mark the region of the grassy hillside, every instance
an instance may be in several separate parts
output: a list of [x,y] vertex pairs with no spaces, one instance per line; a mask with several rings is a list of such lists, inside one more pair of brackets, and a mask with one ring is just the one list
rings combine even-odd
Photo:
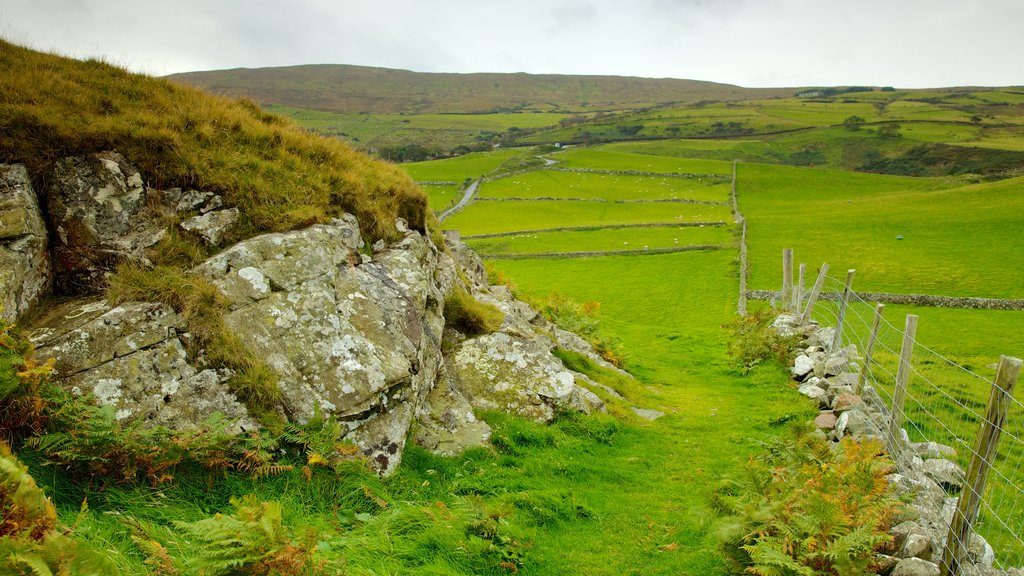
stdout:
[[260,103],[346,113],[370,112],[379,113],[473,113],[523,111],[590,111],[645,107],[667,102],[696,102],[702,100],[735,100],[793,95],[795,88],[754,89],[703,81],[609,76],[583,76],[483,73],[471,74],[423,73],[391,69],[344,65],[306,65],[274,68],[240,69],[184,73],[168,76],[172,81],[201,87],[216,93],[253,98]]
[[67,156],[116,149],[138,167],[151,186],[196,188],[221,194],[227,204],[241,209],[245,223],[237,234],[289,229],[322,221],[346,211],[357,215],[367,237],[377,238],[393,234],[395,217],[405,217],[415,228],[425,229],[428,219],[427,198],[403,172],[354,150],[336,139],[314,137],[283,118],[263,113],[250,100],[228,100],[163,80],[130,73],[99,61],[80,61],[28,50],[0,40],[0,162],[27,164],[34,178],[42,179],[54,161]]

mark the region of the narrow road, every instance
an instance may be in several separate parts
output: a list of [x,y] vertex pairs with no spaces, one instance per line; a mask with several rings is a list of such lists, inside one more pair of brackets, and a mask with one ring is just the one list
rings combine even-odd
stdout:
[[438,220],[443,221],[447,218],[460,210],[468,204],[472,199],[476,192],[481,180],[478,179],[474,181],[467,187],[461,200],[454,206],[438,215]]

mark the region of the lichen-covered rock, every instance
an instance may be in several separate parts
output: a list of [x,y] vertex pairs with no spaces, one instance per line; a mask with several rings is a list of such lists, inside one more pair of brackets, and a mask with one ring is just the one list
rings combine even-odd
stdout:
[[240,213],[236,207],[229,209],[217,210],[206,212],[183,221],[180,226],[183,230],[197,234],[203,238],[208,244],[217,246],[222,238],[238,220]]
[[899,561],[893,569],[890,576],[939,576],[940,570],[936,564],[919,558],[906,558]]
[[476,418],[473,408],[469,402],[454,386],[446,371],[442,370],[442,375],[419,409],[415,440],[419,445],[435,453],[446,455],[455,455],[468,448],[483,445],[490,438],[491,428],[484,422]]
[[113,151],[68,158],[57,162],[49,178],[46,193],[49,219],[57,235],[52,240],[56,284],[64,291],[74,294],[96,292],[103,284],[107,273],[124,260],[148,262],[143,251],[163,238],[165,231],[156,214],[146,202],[146,193],[140,173],[121,156]]
[[0,165],[0,319],[12,323],[48,292],[51,283],[49,259],[47,249],[47,232],[29,176],[25,167],[20,165]]
[[963,482],[965,477],[965,473],[961,467],[953,461],[942,459],[928,459],[924,461],[924,472],[931,478],[946,489],[951,490],[959,489]]
[[238,432],[257,428],[246,409],[228,389],[227,381],[231,374],[225,370],[201,369],[190,363],[179,335],[185,324],[172,309],[163,304],[131,302],[115,307],[98,301],[54,307],[30,337],[38,347],[36,354],[41,358],[56,357],[55,373],[66,387],[76,394],[90,393],[99,405],[112,407],[118,420],[140,420],[149,425],[159,425],[178,430],[194,430],[215,413],[220,413],[230,422],[228,431]]
[[454,272],[449,261],[417,232],[410,232],[399,242],[380,250],[371,263],[364,263],[357,250],[363,245],[355,218],[350,216],[294,232],[264,235],[240,242],[192,270],[208,279],[229,299],[231,309],[225,317],[225,325],[276,373],[286,413],[293,421],[304,422],[319,414],[333,416],[349,425],[350,437],[384,474],[398,466],[417,404],[430,392],[441,364],[440,350],[445,286],[450,288]]
[[541,422],[549,422],[559,410],[577,410],[589,413],[603,409],[603,403],[592,393],[576,385],[574,374],[550,353],[550,348],[537,339],[516,337],[502,332],[466,339],[452,356],[450,370],[458,388],[476,409],[504,411]]

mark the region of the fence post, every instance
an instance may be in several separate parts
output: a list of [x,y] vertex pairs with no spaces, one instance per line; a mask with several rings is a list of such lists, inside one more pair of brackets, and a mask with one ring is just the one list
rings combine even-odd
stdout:
[[949,531],[940,567],[942,576],[957,576],[970,538],[972,526],[977,517],[981,500],[992,462],[997,453],[997,447],[1012,401],[1014,388],[1022,366],[1022,360],[1012,357],[1002,356],[1000,360],[988,403],[986,415],[982,422],[955,513]]
[[876,303],[874,317],[868,342],[866,347],[863,361],[857,381],[855,385],[855,394],[859,396],[863,393],[865,383],[870,373],[870,367],[881,324],[882,316],[885,305],[881,303]]
[[798,283],[794,300],[795,304],[794,310],[799,311],[802,309],[804,294],[805,296],[805,279],[807,266],[804,262],[799,265]]
[[812,313],[825,280],[829,267],[827,263],[823,263],[811,292],[809,295],[807,304],[802,315],[800,325],[806,325],[811,319]]
[[783,309],[787,311],[792,311],[793,281],[793,249],[783,249],[783,280],[781,300]]
[[853,279],[855,273],[855,269],[849,269],[847,275],[839,307],[834,336],[831,349],[834,352],[838,350],[842,342],[842,335],[846,311],[848,306],[851,292],[851,287]]
[[[915,341],[918,315],[907,315],[898,368],[890,422],[890,436],[892,441],[893,453],[901,448],[902,440],[902,430],[906,390],[909,379],[911,363]],[[900,454],[892,453],[894,460],[898,460]]]

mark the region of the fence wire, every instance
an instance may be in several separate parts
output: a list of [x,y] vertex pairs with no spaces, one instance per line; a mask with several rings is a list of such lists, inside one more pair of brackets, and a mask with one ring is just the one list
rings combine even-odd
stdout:
[[[925,459],[939,457],[954,461],[962,470],[966,470],[975,453],[982,422],[986,419],[988,400],[994,385],[995,365],[980,367],[965,365],[944,356],[915,339],[911,339],[912,354],[904,404],[902,425],[915,452]],[[990,462],[991,468],[973,529],[991,545],[996,554],[994,566],[1000,569],[1024,566],[1024,404],[1012,398],[1009,413],[1001,431],[1001,437],[995,455]],[[883,314],[870,364],[864,372],[865,401],[881,403],[890,420],[905,331],[901,320],[886,318]],[[843,318],[840,346],[856,345],[858,358],[862,358],[867,348],[875,315],[875,305],[860,298],[855,292],[851,292]],[[845,281],[827,276],[812,318],[822,326],[837,326]],[[884,429],[883,437],[891,455],[905,448]],[[895,461],[900,473],[907,473],[910,465],[908,459],[896,457]],[[956,453],[938,454],[928,442],[952,448]],[[797,303],[797,310],[804,310],[805,300]],[[862,359],[853,368],[859,369]]]

